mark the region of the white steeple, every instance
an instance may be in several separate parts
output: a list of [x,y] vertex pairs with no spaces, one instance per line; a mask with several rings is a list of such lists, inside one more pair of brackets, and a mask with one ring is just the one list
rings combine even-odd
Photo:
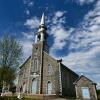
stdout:
[[48,35],[47,35],[46,31],[47,29],[45,23],[45,17],[44,13],[43,13],[41,18],[39,27],[38,31],[36,35],[35,42],[36,43],[39,41],[46,41]]
[[44,49],[46,52],[49,52],[49,48],[47,43],[47,39],[48,35],[46,31],[47,29],[45,22],[45,14],[43,13],[41,18],[38,31],[35,38],[35,43],[43,43],[43,46],[45,46]]
[[38,32],[42,32],[46,31],[45,20],[45,16],[43,12],[41,19]]
[[40,26],[43,25],[45,25],[45,16],[43,12],[41,19]]

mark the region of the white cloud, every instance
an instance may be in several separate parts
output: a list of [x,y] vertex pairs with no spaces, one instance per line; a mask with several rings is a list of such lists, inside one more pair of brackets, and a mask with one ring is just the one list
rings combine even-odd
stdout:
[[51,49],[51,52],[58,50],[63,49],[63,48],[66,44],[66,40],[69,35],[69,33],[73,31],[72,27],[70,30],[66,30],[66,29],[63,25],[65,22],[65,17],[62,16],[67,12],[65,11],[57,11],[56,13],[55,11],[54,17],[50,20],[52,21],[48,21],[51,23],[50,32],[49,31],[50,35],[52,35],[54,37],[54,41],[53,45]]
[[35,16],[30,19],[27,19],[25,23],[23,24],[31,30],[27,32],[24,32],[20,33],[24,36],[23,37],[21,41],[21,45],[22,43],[24,50],[23,48],[25,58],[26,58],[31,54],[32,50],[32,44],[34,43],[35,35],[35,31],[34,33],[33,28],[34,30],[39,27],[39,21],[38,17]]
[[51,27],[52,29],[51,30],[51,34],[53,34],[54,40],[53,46],[52,46],[51,50],[53,50],[64,49],[62,48],[66,45],[66,41],[69,35],[73,30],[74,29],[71,29],[67,31],[65,30],[63,26],[58,25],[56,26]]
[[32,54],[32,43],[34,42],[26,40],[22,40],[21,43],[23,47],[24,58],[26,59],[28,57]]
[[26,15],[30,15],[30,8],[32,8],[34,4],[33,0],[23,0],[23,4],[25,5],[25,11],[24,11]]
[[58,11],[54,13],[54,18],[53,16],[52,21],[49,21],[53,24],[60,24],[65,23],[65,17],[63,15],[67,12],[65,11]]
[[28,29],[34,29],[38,27],[39,27],[39,19],[36,17],[34,17],[30,19],[27,19],[24,25],[28,27],[30,28]]
[[30,11],[28,9],[25,11],[26,15],[30,15]]
[[23,47],[24,58],[26,59],[28,57],[32,54],[32,44],[34,43],[34,39],[35,39],[34,33],[30,32],[27,33],[23,32],[22,33],[23,37],[21,41],[20,41]]
[[34,43],[34,39],[35,37],[33,32],[26,32],[28,33],[22,32],[22,36],[23,35],[21,40],[20,43],[22,44],[23,48],[24,57],[25,59],[31,55],[32,53],[32,44]]
[[33,32],[27,32],[29,33],[23,32],[22,33],[22,34],[24,38],[25,39],[30,40],[34,40],[35,37]]
[[[100,62],[99,61],[100,58],[97,57],[96,59],[96,55],[98,55],[99,57],[100,53],[99,55],[100,51],[100,47],[94,47],[96,48],[92,48],[91,50],[84,52],[79,52],[71,53],[67,56],[63,57],[63,63],[73,69],[77,71],[78,72],[86,72],[88,69],[88,72],[92,72],[91,71],[93,72],[95,68],[96,73],[97,72],[99,72],[100,68],[99,67]],[[88,68],[91,67],[91,68],[89,71]],[[98,68],[99,70],[97,70],[97,66]]]
[[57,11],[55,14],[56,17],[62,17],[64,14],[65,13],[61,11]]
[[26,6],[31,7],[35,4],[34,3],[33,0],[23,0],[23,2]]
[[94,0],[76,0],[75,2],[79,3],[81,5],[88,4],[94,2]]
[[28,6],[31,7],[34,5],[34,2],[32,1],[28,3]]

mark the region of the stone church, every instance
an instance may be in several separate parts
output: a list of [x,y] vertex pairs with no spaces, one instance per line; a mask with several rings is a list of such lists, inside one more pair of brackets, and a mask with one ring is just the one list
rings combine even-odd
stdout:
[[[32,54],[20,67],[20,69],[18,81],[17,91],[20,92],[28,94],[44,94],[51,95],[55,94],[56,95],[60,95],[70,97],[80,97],[77,95],[80,93],[82,94],[81,92],[77,93],[79,92],[76,90],[76,86],[78,88],[79,82],[80,84],[82,82],[80,78],[78,77],[80,76],[73,71],[67,67],[63,64],[62,65],[62,60],[57,60],[53,58],[49,55],[49,47],[47,41],[48,36],[47,32],[47,28],[45,22],[45,18],[44,14],[43,14],[41,19],[38,31],[36,34],[35,38],[35,42],[33,45]],[[96,91],[95,84],[94,84],[90,82],[86,82],[86,84],[85,86],[83,85],[80,87],[87,87],[85,91],[84,96],[87,95],[89,95],[89,98],[91,98],[90,94],[88,94],[90,85],[94,89],[92,90],[91,88],[91,90],[93,93],[94,98],[96,98]],[[75,83],[79,78],[80,80],[78,83],[78,85]],[[87,80],[84,80],[84,84],[85,82]],[[81,97],[79,98],[82,98],[82,95]],[[95,100],[97,99],[92,99]],[[86,88],[82,88],[84,89]]]

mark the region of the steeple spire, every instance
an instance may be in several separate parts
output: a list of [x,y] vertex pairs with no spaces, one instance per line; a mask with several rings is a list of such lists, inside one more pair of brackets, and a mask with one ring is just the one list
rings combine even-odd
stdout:
[[35,43],[42,43],[43,45],[43,50],[46,50],[44,51],[49,52],[49,47],[48,46],[47,39],[48,35],[46,31],[47,29],[45,22],[45,17],[44,13],[43,13],[41,18],[38,31],[35,38]]
[[41,31],[43,32],[46,31],[45,18],[45,16],[43,12],[41,19],[38,32],[42,32]]
[[48,36],[46,31],[47,29],[45,23],[45,17],[44,13],[43,13],[41,18],[39,27],[36,37],[35,41],[36,43],[40,41],[45,41],[46,43],[47,36]]
[[45,16],[43,12],[41,19],[40,25],[45,25]]

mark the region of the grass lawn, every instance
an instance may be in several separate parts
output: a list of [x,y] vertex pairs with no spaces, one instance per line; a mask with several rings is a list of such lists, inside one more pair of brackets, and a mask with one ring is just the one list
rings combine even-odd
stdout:
[[[0,100],[20,100],[17,97],[0,97]],[[22,98],[21,100],[39,100],[39,99]],[[40,99],[41,100],[41,99]]]

